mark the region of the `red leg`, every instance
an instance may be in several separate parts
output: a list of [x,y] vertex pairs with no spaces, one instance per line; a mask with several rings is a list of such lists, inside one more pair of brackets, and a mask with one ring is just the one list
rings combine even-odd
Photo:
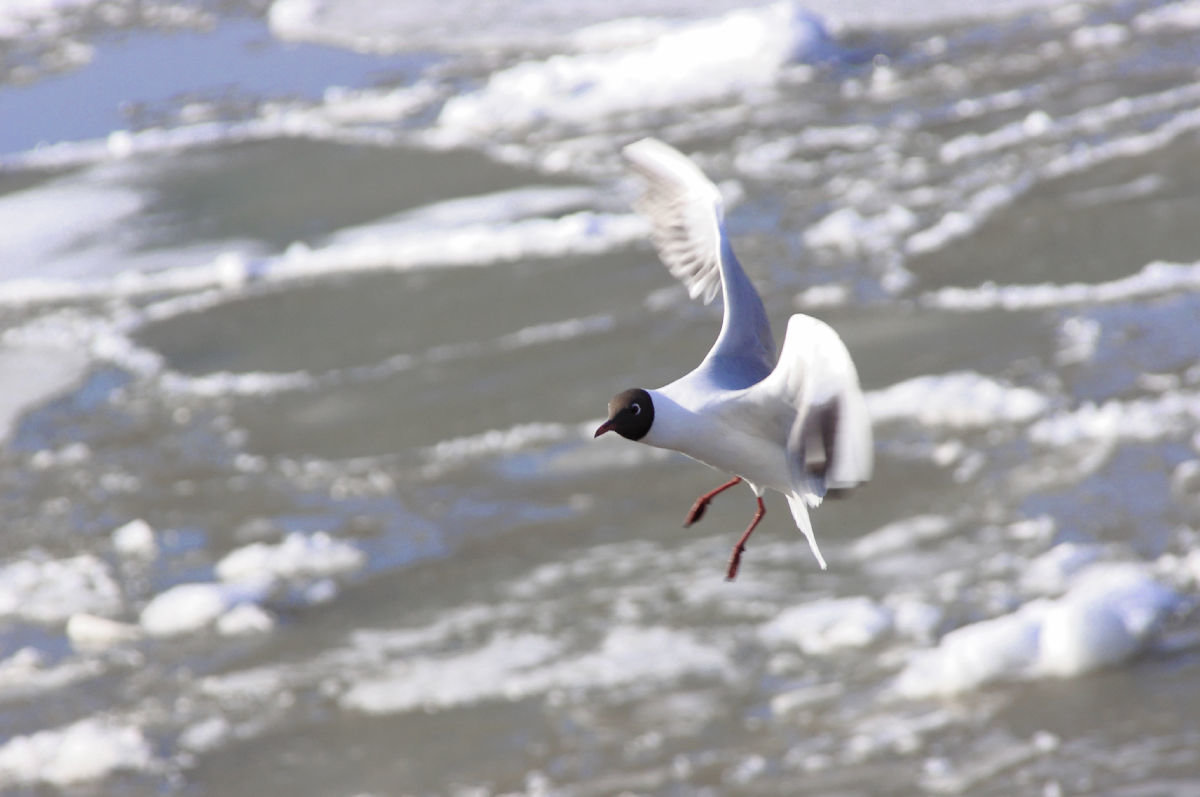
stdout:
[[757,510],[750,524],[733,548],[727,570],[727,581],[733,581],[736,577],[740,563],[741,556],[745,549],[747,541],[765,514],[765,507],[761,497],[757,497]]
[[693,505],[688,514],[685,520],[684,527],[688,527],[699,520],[703,515],[708,505],[715,496],[741,482],[742,478],[736,475],[733,479],[711,491],[700,496]]

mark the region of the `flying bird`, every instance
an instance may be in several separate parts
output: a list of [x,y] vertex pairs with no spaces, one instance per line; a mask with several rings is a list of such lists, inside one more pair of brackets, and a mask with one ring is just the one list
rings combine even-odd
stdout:
[[685,285],[691,297],[709,303],[720,293],[724,298],[723,322],[714,345],[696,368],[675,381],[655,389],[632,388],[616,394],[608,405],[608,418],[595,430],[595,438],[611,431],[627,439],[682,453],[733,477],[696,500],[685,519],[685,527],[699,520],[715,496],[743,481],[753,490],[758,505],[752,520],[734,546],[727,567],[727,580],[735,579],[747,541],[766,513],[762,497],[768,488],[786,496],[793,517],[822,569],[827,567],[815,538],[809,514],[825,497],[854,487],[870,479],[873,463],[873,439],[869,417],[851,356],[837,333],[824,322],[801,313],[791,316],[779,357],[762,301],[735,256],[725,226],[723,204],[718,188],[685,156],[662,141],[647,138],[629,145],[622,150],[632,171],[642,178],[646,188],[633,207],[651,222],[653,243],[664,265]]

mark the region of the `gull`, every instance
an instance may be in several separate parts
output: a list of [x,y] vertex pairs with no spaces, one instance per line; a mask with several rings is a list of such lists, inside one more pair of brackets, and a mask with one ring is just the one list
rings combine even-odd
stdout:
[[835,496],[869,480],[873,464],[873,441],[870,420],[853,361],[840,336],[826,323],[805,314],[791,315],[779,357],[762,301],[734,254],[725,225],[720,191],[685,155],[659,140],[646,138],[629,145],[622,151],[631,169],[645,182],[645,190],[633,207],[651,222],[653,244],[665,266],[685,285],[690,296],[709,303],[720,293],[724,298],[722,325],[714,345],[696,368],[675,381],[655,389],[632,388],[616,394],[608,404],[608,418],[595,430],[595,438],[611,431],[629,440],[678,452],[733,476],[729,481],[697,498],[683,525],[695,524],[718,494],[744,481],[755,492],[757,511],[731,551],[725,578],[735,580],[747,541],[766,513],[762,495],[769,489],[783,494],[821,569],[826,569],[808,514],[826,495]]

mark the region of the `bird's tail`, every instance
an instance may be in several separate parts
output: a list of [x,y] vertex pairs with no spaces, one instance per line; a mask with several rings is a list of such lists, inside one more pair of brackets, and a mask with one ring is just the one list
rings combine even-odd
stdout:
[[822,570],[827,568],[826,562],[818,547],[808,511],[810,506],[814,508],[820,504],[821,496],[811,493],[804,495],[797,493],[791,493],[787,495],[787,500],[795,522],[808,541],[810,548]]

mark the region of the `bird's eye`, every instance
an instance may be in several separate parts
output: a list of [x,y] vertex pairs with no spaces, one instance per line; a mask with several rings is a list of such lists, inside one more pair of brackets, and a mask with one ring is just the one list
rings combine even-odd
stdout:
[[635,403],[631,405],[632,414],[636,415],[640,415],[642,410],[640,404]]

